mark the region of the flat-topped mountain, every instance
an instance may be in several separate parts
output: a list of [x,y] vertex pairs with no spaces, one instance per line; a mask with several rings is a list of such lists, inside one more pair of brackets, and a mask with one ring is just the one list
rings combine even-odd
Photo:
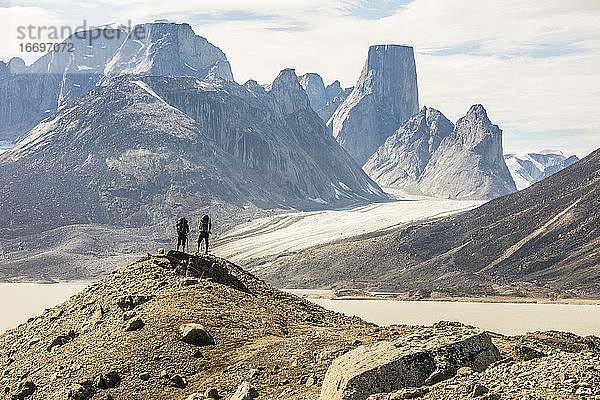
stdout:
[[600,245],[599,215],[597,211],[600,204],[600,150],[596,150],[584,159],[521,191],[492,200],[476,209],[452,216],[402,227],[393,232],[337,242],[308,249],[288,258],[280,259],[260,270],[262,276],[279,287],[310,288],[341,287],[358,287],[399,292],[423,289],[425,294],[434,291],[451,295],[508,295],[542,297],[600,295],[600,254],[594,250]]
[[99,29],[75,33],[63,42],[73,51],[50,51],[28,67],[19,59],[14,59],[8,64],[0,63],[0,140],[13,140],[24,135],[35,125],[72,100],[84,95],[107,77],[125,74],[191,76],[202,78],[217,78],[233,80],[230,66],[224,53],[204,38],[196,35],[188,24],[164,23],[149,23],[134,27],[130,32],[120,29]]
[[334,137],[354,158],[361,165],[407,120],[419,110],[418,102],[417,79],[413,48],[409,46],[389,45],[376,45],[369,48],[367,59],[358,81],[353,91],[336,110],[328,123],[332,129]]
[[424,107],[391,136],[364,165],[363,169],[382,186],[399,187],[411,192],[447,198],[489,199],[517,191],[512,177],[504,161],[502,149],[502,131],[490,121],[482,105],[474,105],[468,111],[465,117],[460,118],[455,127],[441,112],[431,108]]

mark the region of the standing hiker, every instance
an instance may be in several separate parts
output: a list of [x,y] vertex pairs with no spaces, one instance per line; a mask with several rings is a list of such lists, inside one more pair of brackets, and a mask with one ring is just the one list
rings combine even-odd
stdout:
[[204,253],[208,255],[209,238],[211,227],[211,220],[208,215],[204,215],[201,219],[199,226],[199,231],[200,231],[197,244],[197,252],[200,253],[201,242],[204,241],[205,245]]
[[177,220],[176,227],[177,236],[178,236],[176,249],[178,252],[181,245],[182,251],[185,252],[185,248],[187,241],[187,236],[190,230],[188,223],[185,217],[182,217]]

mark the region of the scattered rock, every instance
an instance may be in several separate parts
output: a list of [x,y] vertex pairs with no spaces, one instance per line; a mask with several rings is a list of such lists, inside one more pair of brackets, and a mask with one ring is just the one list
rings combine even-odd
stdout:
[[119,385],[121,379],[119,373],[116,371],[111,371],[105,375],[101,374],[98,378],[96,385],[100,389],[104,389],[113,388]]
[[472,368],[468,367],[462,367],[457,370],[456,375],[461,376],[469,376],[473,374],[474,372]]
[[75,384],[70,390],[68,396],[68,400],[87,400],[91,398],[95,393],[93,386],[89,380],[80,384]]
[[483,396],[483,395],[488,393],[489,391],[489,389],[485,386],[481,384],[476,384],[473,389],[472,396],[473,397],[478,397]]
[[20,384],[17,393],[11,397],[15,400],[20,400],[24,399],[29,396],[33,395],[37,389],[37,387],[34,383],[30,381],[27,381]]
[[311,376],[308,376],[305,383],[306,387],[310,387],[314,385],[318,382],[318,379],[313,375],[309,375]]
[[231,400],[252,400],[258,397],[258,393],[256,389],[247,382],[243,382],[237,389],[230,399]]
[[123,320],[125,321],[129,320],[137,315],[135,311],[131,310],[123,313]]
[[259,375],[260,373],[259,369],[253,368],[248,371],[247,376],[248,379],[252,379]]
[[77,337],[77,333],[73,330],[71,328],[67,334],[63,334],[56,337],[50,344],[47,348],[48,352],[52,350],[52,348],[61,346],[67,343],[76,337]]
[[194,278],[184,278],[180,281],[180,285],[183,286],[188,286],[197,285],[199,282],[199,280]]
[[128,321],[125,327],[126,332],[127,331],[133,331],[141,329],[145,324],[139,316]]
[[217,388],[213,388],[215,387],[211,388],[208,388],[205,392],[204,396],[207,398],[212,399],[221,399],[222,397],[219,393]]
[[139,305],[151,300],[155,296],[139,295],[135,294],[133,295],[128,295],[122,296],[117,299],[117,306],[125,311],[132,310]]
[[199,346],[213,345],[215,342],[211,335],[206,331],[202,325],[198,324],[184,324],[180,326],[180,331],[182,335],[182,340],[187,343],[192,345]]
[[185,378],[182,377],[178,374],[174,374],[176,375],[171,376],[169,380],[170,380],[172,386],[174,387],[183,389],[187,386],[187,382]]
[[429,391],[429,387],[421,387],[419,388],[407,388],[403,389],[390,393],[382,393],[369,396],[366,400],[389,400],[412,399],[419,398],[425,396]]
[[545,357],[547,354],[524,345],[516,345],[513,350],[513,359],[518,362],[521,361],[528,361],[537,358]]

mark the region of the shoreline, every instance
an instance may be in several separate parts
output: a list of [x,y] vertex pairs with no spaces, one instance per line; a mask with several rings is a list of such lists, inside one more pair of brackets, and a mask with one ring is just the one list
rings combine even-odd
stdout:
[[549,298],[524,297],[514,296],[454,296],[426,298],[412,298],[404,297],[375,295],[359,296],[336,296],[332,294],[323,294],[305,293],[297,292],[298,289],[280,289],[306,299],[318,299],[342,301],[363,301],[367,300],[371,301],[426,302],[444,302],[467,303],[491,303],[538,304],[587,305],[593,305],[600,306],[600,298],[561,298],[557,299]]

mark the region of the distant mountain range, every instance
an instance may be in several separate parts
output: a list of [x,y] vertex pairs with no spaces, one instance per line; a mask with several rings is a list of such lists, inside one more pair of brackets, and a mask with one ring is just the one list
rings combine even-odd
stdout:
[[324,245],[302,251],[296,255],[278,260],[260,270],[262,276],[279,287],[308,288],[357,287],[383,291],[435,291],[452,295],[505,295],[542,297],[600,295],[600,254],[597,250],[600,246],[600,150],[596,150],[584,159],[521,191],[489,201],[477,209],[437,220],[416,223],[385,234],[374,234]]
[[550,150],[537,153],[513,154],[505,154],[504,158],[514,180],[518,190],[522,190],[530,185],[543,179],[578,161],[578,157],[574,155],[567,157],[562,154],[562,152],[555,150]]
[[145,34],[141,39],[134,35],[135,29],[128,33],[105,35],[98,32],[87,32],[95,38],[90,46],[89,36],[75,34],[64,41],[73,45],[73,52],[49,52],[28,67],[20,58],[13,58],[8,64],[0,61],[0,140],[13,140],[24,135],[38,123],[71,101],[87,93],[104,79],[123,74],[174,76],[193,76],[199,78],[220,78],[226,80],[233,80],[231,69],[224,53],[204,38],[196,35],[188,24],[160,23],[139,24]]

